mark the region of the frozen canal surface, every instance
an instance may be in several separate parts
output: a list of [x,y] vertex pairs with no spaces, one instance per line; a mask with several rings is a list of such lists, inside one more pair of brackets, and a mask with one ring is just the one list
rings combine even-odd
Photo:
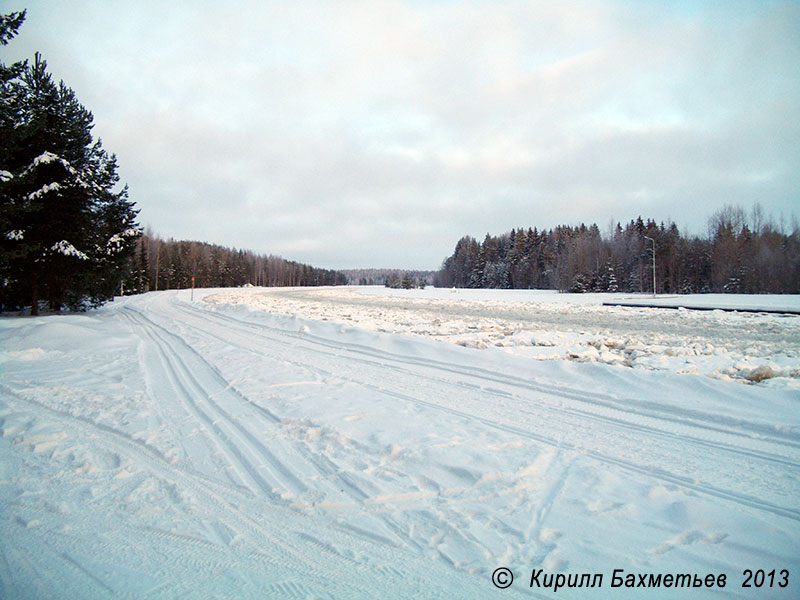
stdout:
[[[214,290],[160,292],[122,299],[88,314],[0,320],[0,598],[549,598],[553,589],[528,588],[534,569],[547,578],[602,574],[602,587],[557,590],[563,598],[640,598],[635,589],[611,589],[612,573],[727,575],[726,589],[650,589],[646,598],[797,598],[800,594],[800,393],[798,389],[798,317],[601,307],[602,297],[514,292],[329,288]],[[777,570],[772,588],[742,588],[744,569]],[[517,575],[509,590],[495,589],[491,574],[501,566]]]

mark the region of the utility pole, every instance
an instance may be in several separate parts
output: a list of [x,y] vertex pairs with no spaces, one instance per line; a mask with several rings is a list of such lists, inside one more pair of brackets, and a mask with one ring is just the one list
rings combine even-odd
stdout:
[[656,261],[655,240],[648,236],[644,236],[644,238],[651,241],[653,245],[652,254],[652,259],[653,281],[653,298],[657,297],[656,296]]

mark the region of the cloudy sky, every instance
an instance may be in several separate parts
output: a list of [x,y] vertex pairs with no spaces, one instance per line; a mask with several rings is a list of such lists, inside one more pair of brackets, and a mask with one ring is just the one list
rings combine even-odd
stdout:
[[563,223],[627,221],[639,215],[672,221],[693,233],[704,234],[706,219],[727,202],[749,209],[756,202],[777,220],[798,214],[800,183],[800,3],[764,0],[652,1],[355,0],[203,2],[6,0],[2,12],[29,9],[20,35],[1,51],[3,63],[41,51],[56,78],[65,80],[95,117],[95,134],[119,159],[121,175],[141,211],[139,221],[164,237],[201,240],[274,254],[328,268],[374,267],[437,268],[462,235],[498,234],[520,226],[550,227]]

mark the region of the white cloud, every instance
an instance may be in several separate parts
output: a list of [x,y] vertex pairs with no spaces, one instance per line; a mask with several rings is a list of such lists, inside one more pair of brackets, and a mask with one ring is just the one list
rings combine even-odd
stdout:
[[800,99],[797,4],[748,2],[719,7],[712,2],[664,7],[661,3],[571,2],[404,2],[393,0],[329,2],[155,3],[51,3],[31,1],[27,24],[8,50],[30,56],[38,48],[96,116],[96,133],[120,159],[121,173],[142,211],[141,219],[163,235],[214,241],[328,266],[436,267],[462,234],[498,233],[519,226],[549,227],[559,223],[644,217],[669,218],[700,232],[706,216],[725,202],[760,203],[772,213],[791,212],[797,188]]

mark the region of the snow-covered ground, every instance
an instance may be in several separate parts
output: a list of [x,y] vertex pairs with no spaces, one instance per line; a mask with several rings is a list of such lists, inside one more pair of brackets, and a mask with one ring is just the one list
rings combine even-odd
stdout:
[[[615,294],[562,294],[552,291],[447,289],[397,290],[383,287],[244,289],[211,295],[207,302],[241,304],[271,312],[346,323],[363,329],[424,336],[477,348],[502,348],[504,352],[533,359],[596,362],[632,368],[705,375],[747,383],[764,381],[773,387],[787,387],[800,390],[800,318],[795,316],[737,313],[657,310],[644,308],[602,306],[604,302],[652,302],[652,297]],[[800,296],[697,295],[680,297],[680,303],[691,306],[800,311]],[[656,302],[669,303],[677,299],[660,297]]]
[[[600,298],[439,290],[390,293],[380,289],[247,290],[163,292],[124,298],[88,314],[0,320],[0,598],[706,598],[797,598],[800,594],[800,394],[797,389],[799,317],[601,307]],[[615,568],[627,575],[725,574],[726,588],[611,588]],[[602,574],[600,587],[557,590],[529,585],[535,569],[540,582]],[[491,576],[501,566],[516,574],[510,589],[495,589]],[[745,569],[766,571],[760,588],[742,588]],[[747,377],[748,366],[770,368],[770,378]]]

